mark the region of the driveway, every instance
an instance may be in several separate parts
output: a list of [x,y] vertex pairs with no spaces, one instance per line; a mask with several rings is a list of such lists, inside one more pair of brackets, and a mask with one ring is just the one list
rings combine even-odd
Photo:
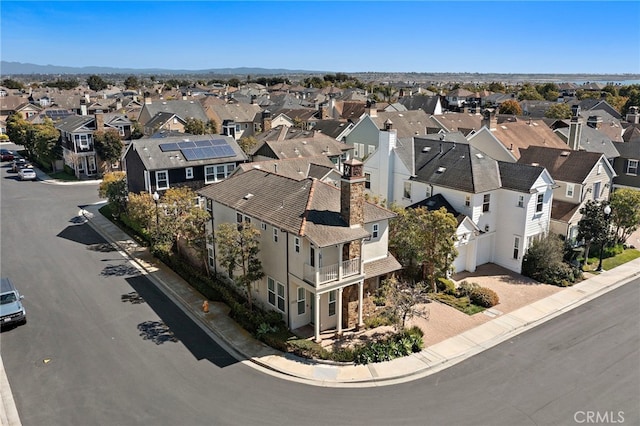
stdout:
[[562,290],[562,288],[553,285],[543,284],[494,264],[490,263],[478,267],[474,273],[465,272],[454,275],[451,279],[458,284],[463,281],[472,282],[491,289],[499,295],[500,303],[492,308],[471,316],[463,313],[447,305],[437,302],[428,303],[427,307],[429,314],[428,319],[418,318],[412,319],[409,325],[417,325],[425,332],[424,339],[425,346],[429,346],[454,336],[503,314],[511,312]]

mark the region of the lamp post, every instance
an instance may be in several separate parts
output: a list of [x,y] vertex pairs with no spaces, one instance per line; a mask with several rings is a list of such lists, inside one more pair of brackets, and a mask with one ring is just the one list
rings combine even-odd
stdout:
[[156,226],[155,239],[154,237],[155,242],[157,242],[159,230],[159,220],[158,207],[158,203],[160,196],[156,190],[152,195],[153,199],[155,203]]
[[602,272],[603,252],[608,238],[609,226],[609,218],[611,213],[611,209],[610,205],[606,205],[603,210],[606,226],[605,231],[605,236],[602,241],[601,245],[599,258],[599,262],[598,266],[596,270],[598,272]]

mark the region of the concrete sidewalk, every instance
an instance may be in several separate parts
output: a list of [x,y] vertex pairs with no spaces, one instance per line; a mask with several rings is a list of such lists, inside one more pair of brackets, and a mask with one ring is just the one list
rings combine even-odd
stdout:
[[235,358],[263,371],[286,379],[320,386],[337,387],[368,387],[400,383],[427,376],[451,366],[593,299],[624,284],[634,277],[640,276],[640,258],[577,284],[522,308],[503,315],[453,337],[430,346],[416,354],[387,362],[364,365],[342,364],[304,359],[278,351],[258,341],[227,316],[228,308],[222,303],[210,303],[209,313],[203,313],[202,308],[204,298],[168,267],[154,258],[147,248],[141,247],[125,233],[98,212],[100,205],[86,206],[83,213],[92,227],[119,250],[123,256],[129,257],[139,269]]

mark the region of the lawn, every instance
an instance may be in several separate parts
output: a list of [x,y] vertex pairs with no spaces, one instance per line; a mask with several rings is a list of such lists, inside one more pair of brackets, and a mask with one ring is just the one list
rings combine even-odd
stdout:
[[[640,250],[636,249],[628,249],[615,256],[603,259],[602,267],[606,271],[633,260],[640,257]],[[599,258],[595,257],[593,258],[589,258],[586,265],[584,266],[584,270],[588,272],[594,272],[597,267],[599,262]]]
[[448,305],[468,315],[473,315],[477,313],[481,312],[485,310],[485,308],[474,304],[470,302],[469,297],[466,296],[458,298],[452,295],[441,293],[431,293],[429,297],[440,302]]

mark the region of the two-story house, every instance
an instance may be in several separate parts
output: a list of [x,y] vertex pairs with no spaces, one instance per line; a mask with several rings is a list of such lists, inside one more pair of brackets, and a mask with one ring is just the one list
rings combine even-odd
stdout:
[[520,150],[520,157],[518,163],[545,167],[553,178],[556,184],[553,191],[553,203],[552,207],[550,231],[561,235],[574,242],[578,232],[578,223],[583,216],[578,212],[587,200],[604,201],[608,200],[614,178],[616,174],[610,163],[602,153],[532,146]]
[[[532,239],[547,232],[549,228],[553,179],[543,167],[517,164],[513,162],[496,160],[466,142],[461,135],[455,140],[446,140],[451,134],[426,136],[397,140],[395,130],[380,132],[379,147],[365,162],[365,178],[367,189],[373,195],[378,195],[389,204],[393,203],[405,207],[413,206],[440,193],[452,208],[448,210],[458,218],[458,256],[453,263],[457,271],[474,271],[478,265],[493,262],[516,272],[520,272],[522,257]],[[460,215],[468,216],[469,221]]]
[[240,163],[247,161],[247,157],[234,139],[228,136],[216,135],[183,135],[158,138],[143,138],[130,142],[123,156],[123,167],[126,173],[128,191],[136,193],[143,192],[161,192],[172,187],[187,186],[195,190],[211,183],[218,182],[228,177]]
[[[260,231],[260,255],[265,277],[254,285],[253,293],[256,300],[281,314],[290,330],[312,324],[316,341],[320,340],[321,331],[335,329],[339,335],[346,328],[362,326],[367,312],[374,309],[370,296],[374,292],[382,276],[402,268],[388,251],[388,221],[395,215],[390,211],[365,201],[362,162],[351,160],[345,163],[340,188],[311,178],[297,180],[259,169],[252,169],[221,182],[199,190],[198,194],[206,198],[211,209],[214,230],[221,223],[249,222]],[[220,271],[215,244],[209,247],[209,263]]]
[[132,129],[132,123],[124,114],[111,113],[107,114],[97,113],[93,115],[70,115],[59,121],[55,126],[61,133],[61,143],[63,150],[63,158],[64,164],[73,169],[78,177],[93,177],[98,173],[100,160],[95,150],[94,139],[94,132],[99,131],[116,130],[122,140],[130,138]]

